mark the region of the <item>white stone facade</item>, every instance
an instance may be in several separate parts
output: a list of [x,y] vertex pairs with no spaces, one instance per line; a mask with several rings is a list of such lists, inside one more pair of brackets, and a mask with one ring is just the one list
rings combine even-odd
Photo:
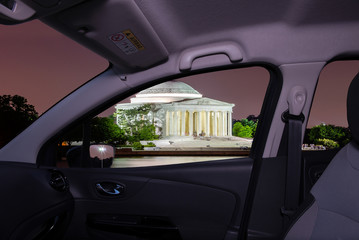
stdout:
[[187,136],[204,136],[225,137],[232,136],[232,111],[234,104],[224,102],[204,97],[187,84],[180,82],[166,82],[145,90],[136,95],[136,97],[131,99],[131,103],[117,104],[115,109],[126,109],[135,108],[144,104],[151,104],[153,110],[146,117],[154,120],[156,129],[156,133],[162,137],[167,137],[178,136],[182,137]]

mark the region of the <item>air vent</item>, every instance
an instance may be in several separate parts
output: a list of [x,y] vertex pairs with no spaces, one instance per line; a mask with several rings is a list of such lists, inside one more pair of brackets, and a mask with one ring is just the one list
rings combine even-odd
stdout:
[[57,170],[51,170],[50,185],[52,187],[56,190],[62,192],[68,191],[69,187],[69,184],[67,179],[62,172],[61,172]]

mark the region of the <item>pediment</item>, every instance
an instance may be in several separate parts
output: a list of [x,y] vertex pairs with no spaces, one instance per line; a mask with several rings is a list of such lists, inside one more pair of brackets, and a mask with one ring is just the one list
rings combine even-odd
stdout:
[[221,101],[205,97],[201,98],[200,98],[184,100],[171,103],[174,105],[202,105],[219,106],[234,106],[234,104]]

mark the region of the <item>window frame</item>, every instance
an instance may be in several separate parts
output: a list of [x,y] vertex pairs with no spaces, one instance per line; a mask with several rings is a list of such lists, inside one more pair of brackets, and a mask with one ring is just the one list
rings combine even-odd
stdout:
[[[203,69],[171,75],[161,78],[148,81],[138,86],[132,88],[96,106],[91,110],[66,126],[47,140],[41,147],[38,153],[36,163],[39,166],[56,166],[56,161],[53,160],[56,155],[56,146],[60,137],[65,133],[81,123],[88,121],[109,107],[114,105],[120,101],[131,96],[140,91],[153,86],[167,81],[176,80],[184,77],[206,73],[242,68],[259,67],[263,68],[269,73],[269,77],[267,86],[259,115],[259,121],[256,133],[253,139],[252,146],[248,157],[252,159],[261,158],[263,154],[269,131],[280,94],[283,80],[279,68],[271,64],[261,62],[251,63],[221,66],[213,68]],[[107,70],[114,68],[111,64]]]

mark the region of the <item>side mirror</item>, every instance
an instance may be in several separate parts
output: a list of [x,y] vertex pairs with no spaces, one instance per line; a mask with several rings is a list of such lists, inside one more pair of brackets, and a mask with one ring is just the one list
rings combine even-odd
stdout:
[[115,156],[115,149],[114,147],[110,145],[100,144],[92,144],[89,149],[90,155],[91,166],[93,167],[104,168],[108,168],[112,166],[113,160]]

